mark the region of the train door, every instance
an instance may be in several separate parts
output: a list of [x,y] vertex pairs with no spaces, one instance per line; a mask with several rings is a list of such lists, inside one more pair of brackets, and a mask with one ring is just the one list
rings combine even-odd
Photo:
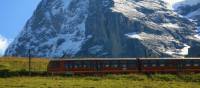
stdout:
[[95,67],[97,72],[101,72],[102,70],[102,65],[103,67],[102,61],[95,61],[96,63],[95,62]]
[[98,73],[101,69],[101,65],[100,61],[95,61],[96,72],[97,71]]
[[142,59],[141,61],[138,57],[136,60],[137,69],[139,73],[142,72]]
[[200,59],[194,59],[193,62],[193,68],[195,69],[192,69],[193,72],[198,73],[200,72]]
[[175,60],[176,62],[176,68],[178,73],[183,72],[183,64],[181,60]]
[[75,62],[74,64],[74,61],[65,61],[63,66],[65,67],[65,74],[70,75],[74,74],[73,70]]

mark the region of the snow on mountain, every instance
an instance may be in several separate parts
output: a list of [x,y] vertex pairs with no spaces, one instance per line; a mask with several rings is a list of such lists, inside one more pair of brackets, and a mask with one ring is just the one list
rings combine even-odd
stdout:
[[161,0],[167,3],[167,5],[168,9],[175,10],[179,7],[182,6],[193,6],[198,4],[199,2],[200,4],[200,0]]
[[174,10],[176,7],[177,3],[184,1],[185,0],[161,0],[167,3],[167,8],[171,10]]
[[[195,35],[195,24],[187,19],[182,17],[174,12],[175,11],[170,10],[177,1],[173,0],[165,0],[164,2],[161,0],[42,0],[38,7],[31,18],[30,18],[22,31],[16,39],[10,45],[6,51],[5,56],[27,56],[29,48],[31,50],[31,54],[36,57],[104,57],[171,57],[184,56],[188,55],[193,48],[193,44],[197,45],[200,44],[196,39]],[[169,51],[177,53],[165,53]]]
[[8,39],[0,35],[0,56],[2,56],[7,48],[10,42]]
[[196,25],[196,32],[197,32],[194,36],[199,39],[200,31],[199,33],[200,21],[200,17],[199,19],[200,15],[200,0],[184,0],[180,2],[174,4],[174,11],[175,11],[179,14],[180,14],[184,17],[190,20],[190,21],[195,23]]
[[174,5],[178,5],[174,8],[181,6],[193,6],[198,4],[199,2],[200,4],[200,0],[173,0],[178,2],[174,3]]
[[[172,4],[173,9],[176,11],[178,11],[178,13],[187,17],[191,18],[193,16],[199,15],[200,13],[199,14],[200,9],[199,8],[200,0],[177,0],[179,2],[177,2]],[[180,11],[183,10],[185,11]],[[175,0],[173,0],[175,1],[177,1]]]
[[180,49],[177,49],[173,51],[166,51],[165,53],[172,55],[174,54],[177,55],[184,55],[182,56],[187,55],[188,55],[189,49],[192,47],[190,46],[189,46],[185,44],[184,43],[184,47]]
[[129,33],[124,35],[130,38],[137,39],[142,39],[140,35],[134,32],[135,33]]
[[170,28],[179,28],[181,27],[177,24],[167,23],[162,24],[163,27]]

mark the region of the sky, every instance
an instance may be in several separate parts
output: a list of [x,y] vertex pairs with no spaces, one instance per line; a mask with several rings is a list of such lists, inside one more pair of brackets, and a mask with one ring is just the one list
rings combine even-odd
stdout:
[[7,47],[10,42],[16,37],[23,28],[23,27],[28,19],[31,17],[34,11],[41,0],[1,0],[0,7],[0,55],[2,55],[2,54]]

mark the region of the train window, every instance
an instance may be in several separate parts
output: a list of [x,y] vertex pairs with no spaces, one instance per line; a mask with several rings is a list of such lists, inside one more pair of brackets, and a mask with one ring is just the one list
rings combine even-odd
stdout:
[[128,66],[125,64],[123,64],[122,67],[125,68]]
[[65,62],[65,68],[70,68],[70,64]]
[[85,68],[90,68],[91,66],[90,67],[90,62],[88,61],[84,61],[83,63]]
[[187,67],[191,66],[191,64],[186,64]]
[[108,61],[103,61],[103,67],[110,67],[110,62]]
[[200,60],[194,60],[193,63],[195,67],[196,67],[200,66]]
[[193,64],[192,60],[186,60],[183,62],[186,67],[190,67],[192,64],[193,66]]
[[160,67],[164,67],[166,65],[164,64],[160,64]]
[[158,66],[163,67],[165,66],[166,62],[166,60],[159,60],[158,62]]
[[87,68],[87,65],[84,64],[83,67],[86,68]]
[[73,68],[73,65],[71,64],[70,63],[68,68]]
[[72,68],[72,66],[71,62],[65,62],[64,66],[65,64],[65,68],[69,68],[68,69]]
[[117,62],[119,61],[110,61],[110,66],[114,68],[117,68],[119,63]]
[[132,68],[136,67],[136,61],[129,61],[127,62],[128,68]]
[[109,64],[104,64],[104,67],[109,67]]
[[147,67],[151,67],[151,61],[149,59],[147,62],[146,60],[147,66]]
[[74,68],[78,68],[78,64],[77,66],[75,63]]
[[200,65],[198,64],[194,64],[195,67],[198,67]]
[[51,62],[50,63],[50,67],[54,67],[52,68],[56,67],[60,67],[60,62],[58,61],[53,61]]
[[116,64],[111,65],[112,68],[117,68],[119,66]]
[[175,62],[170,60],[166,60],[165,64],[166,62],[166,66],[171,67],[173,67],[177,64]]
[[120,61],[119,64],[121,66],[118,66],[124,68],[128,66],[125,65],[127,65],[127,61]]
[[149,61],[148,66],[151,67],[156,67],[156,64],[157,62],[153,60],[151,61]]
[[74,63],[74,68],[80,68],[81,66],[81,62],[78,61]]
[[157,65],[156,64],[152,64],[152,67],[156,67]]
[[72,61],[70,64],[69,62],[69,68],[73,68],[74,64]]
[[83,68],[87,68],[86,62],[84,60],[82,63]]
[[148,61],[143,61],[143,65],[144,67],[148,67]]

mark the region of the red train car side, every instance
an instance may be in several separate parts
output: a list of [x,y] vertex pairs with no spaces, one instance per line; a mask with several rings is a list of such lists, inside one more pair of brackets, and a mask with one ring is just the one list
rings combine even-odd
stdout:
[[188,73],[194,72],[196,73],[200,72],[200,59],[191,58],[189,59],[178,59],[174,58],[168,59],[169,58],[163,59],[156,59],[151,58],[147,59],[143,58],[139,59],[133,58],[100,58],[92,59],[94,58],[89,58],[87,59],[69,59],[55,60],[51,60],[48,66],[48,73],[59,74],[113,74],[132,73],[140,73],[138,72],[147,73],[181,73],[179,72]]

